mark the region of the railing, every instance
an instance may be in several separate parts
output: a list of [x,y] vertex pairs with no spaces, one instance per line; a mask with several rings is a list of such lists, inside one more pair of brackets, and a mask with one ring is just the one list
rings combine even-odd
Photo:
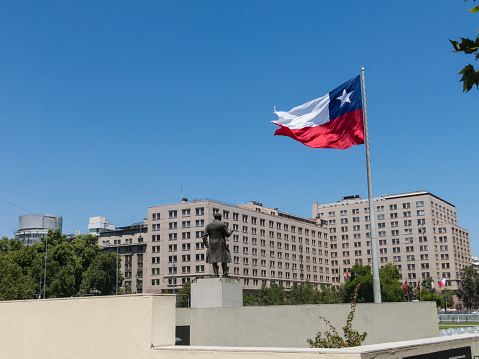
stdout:
[[441,322],[479,322],[479,314],[438,314],[438,321]]

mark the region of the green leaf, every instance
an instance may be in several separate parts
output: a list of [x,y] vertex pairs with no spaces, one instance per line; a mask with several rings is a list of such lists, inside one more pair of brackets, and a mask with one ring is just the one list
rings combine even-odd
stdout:
[[474,7],[476,8],[470,9],[468,10],[472,13],[476,13],[479,12],[479,6]]
[[474,68],[471,64],[469,64],[458,74],[462,75],[461,81],[463,82],[463,92],[467,92],[472,89],[472,88],[475,84],[478,89],[479,87],[479,72],[476,72]]

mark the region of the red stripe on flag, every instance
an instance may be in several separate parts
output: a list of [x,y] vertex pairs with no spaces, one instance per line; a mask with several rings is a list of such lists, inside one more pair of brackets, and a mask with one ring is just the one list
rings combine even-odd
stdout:
[[293,129],[277,124],[281,128],[275,131],[275,135],[280,135],[290,137],[298,141],[307,146],[315,148],[326,148],[347,149],[354,145],[364,144],[364,133],[363,110],[357,110],[345,114],[320,126],[312,127],[308,127],[300,129]]

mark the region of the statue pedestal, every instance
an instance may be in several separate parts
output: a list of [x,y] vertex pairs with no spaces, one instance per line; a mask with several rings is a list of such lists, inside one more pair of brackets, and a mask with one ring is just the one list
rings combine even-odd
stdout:
[[220,278],[214,277],[212,278],[205,278],[199,279],[191,284],[191,308],[207,308],[230,307],[236,307],[243,306],[243,289],[239,279],[233,278]]

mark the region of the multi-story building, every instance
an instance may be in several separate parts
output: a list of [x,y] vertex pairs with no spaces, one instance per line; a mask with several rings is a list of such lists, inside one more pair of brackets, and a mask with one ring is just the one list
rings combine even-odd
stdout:
[[[471,257],[469,231],[458,226],[456,209],[454,205],[426,191],[381,196],[373,199],[377,226],[378,255],[379,267],[391,262],[399,268],[402,278],[415,286],[423,278],[431,276],[436,284],[443,278],[447,278],[447,287],[456,290],[461,269],[471,264]],[[368,200],[357,196],[343,197],[340,202],[325,204],[313,203],[313,218],[328,221],[331,259],[332,282],[338,284],[346,281],[346,271],[356,263],[371,264],[370,216]]]
[[[131,240],[129,236],[114,232],[100,233],[99,245],[115,250],[124,258],[123,263],[129,263],[130,259],[126,260],[126,256],[131,256],[129,247],[139,246],[143,263],[141,278],[143,293],[159,293],[165,290],[179,289],[186,281],[213,275],[211,264],[206,264],[206,249],[202,240],[205,226],[214,219],[213,214],[219,211],[222,215],[222,221],[235,233],[227,240],[233,261],[229,265],[229,273],[231,277],[239,278],[246,292],[260,289],[263,283],[281,283],[287,290],[294,282],[299,283],[307,280],[317,286],[321,284],[331,285],[330,259],[328,231],[324,221],[304,218],[267,208],[256,202],[239,205],[232,205],[208,200],[184,201],[176,204],[148,207],[146,243],[133,240],[126,245],[125,239]],[[131,275],[132,280],[131,288],[135,288],[135,269],[132,268]],[[130,275],[125,275],[125,282],[130,279]],[[127,270],[122,263],[122,270]],[[132,257],[133,264],[137,260]]]
[[114,230],[100,232],[96,243],[101,247],[105,248],[104,251],[109,252],[117,252],[122,259],[121,264],[121,270],[124,275],[124,280],[122,286],[126,291],[134,293],[143,293],[144,270],[149,267],[145,265],[145,261],[147,246],[147,234],[148,226],[144,223],[119,228]]
[[209,200],[201,200],[190,202],[185,200],[178,204],[150,207],[148,211],[148,246],[145,259],[150,268],[145,274],[145,292],[156,292],[178,286],[191,279],[212,275],[212,266],[205,261],[206,251],[202,239],[205,226],[214,219],[213,214],[217,212],[222,213],[222,221],[235,232],[228,240],[232,261],[229,265],[230,276],[240,279],[245,290],[257,290],[266,282],[282,284],[287,290],[294,282],[298,283],[307,280],[317,286],[321,284],[331,285],[331,276],[329,262],[329,246],[328,233],[323,221],[308,219],[281,212],[277,209],[266,208],[256,201],[241,205],[231,205]]
[[23,215],[19,217],[19,227],[15,234],[15,238],[20,240],[26,245],[30,245],[34,243],[39,241],[41,237],[48,237],[48,230],[58,230],[62,231],[62,216],[55,215],[49,214],[43,215]]

